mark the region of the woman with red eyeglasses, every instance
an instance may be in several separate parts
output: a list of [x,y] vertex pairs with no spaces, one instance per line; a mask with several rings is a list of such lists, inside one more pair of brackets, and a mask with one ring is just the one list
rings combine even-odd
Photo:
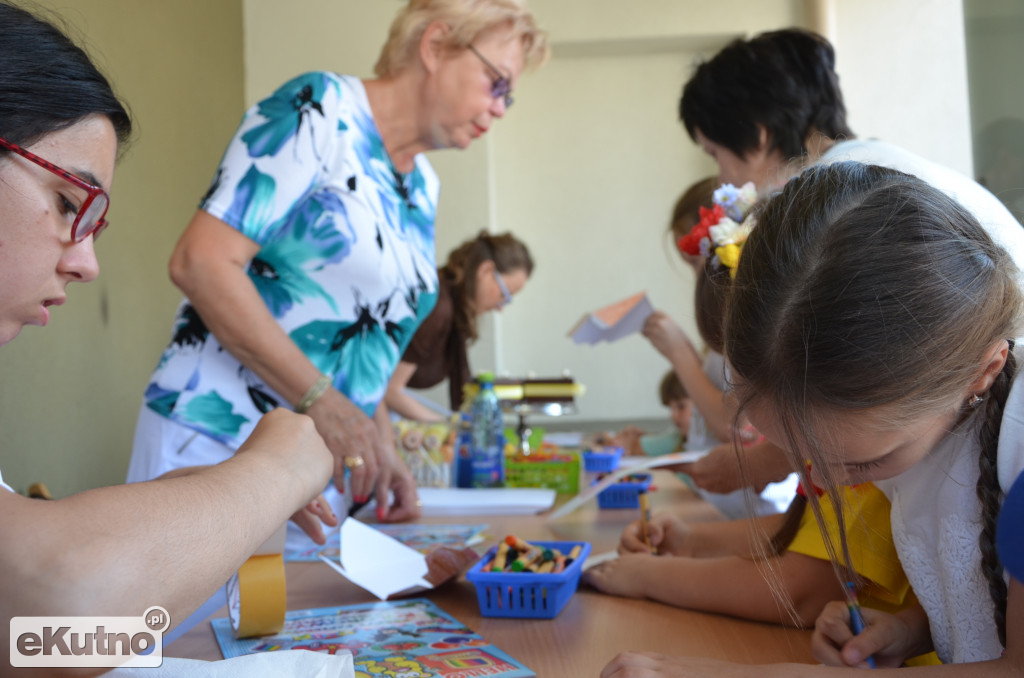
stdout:
[[227,148],[209,190],[171,257],[170,277],[186,296],[175,319],[172,337],[146,390],[138,421],[128,480],[145,480],[175,468],[218,461],[230,457],[266,411],[281,405],[310,415],[335,458],[334,484],[325,492],[339,511],[346,480],[357,503],[376,497],[378,519],[397,522],[420,514],[413,476],[397,456],[383,399],[388,382],[415,331],[439,299],[433,228],[440,184],[423,152],[447,148],[465,149],[507,113],[520,72],[546,58],[546,38],[522,0],[412,0],[395,18],[371,80],[317,70],[297,77],[248,110]]
[[[246,451],[219,465],[144,484],[96,489],[54,501],[39,501],[18,495],[0,479],[0,623],[4,630],[0,644],[7,647],[12,616],[137,616],[153,604],[165,607],[174,623],[185,618],[223,584],[265,539],[316,495],[330,476],[332,459],[310,419],[280,409],[264,418],[244,446]],[[64,303],[69,283],[92,281],[100,273],[93,242],[104,228],[118,147],[131,136],[130,116],[85,53],[56,28],[19,8],[0,2],[0,345],[13,340],[26,325],[46,326],[53,310]],[[0,673],[6,675],[7,659],[2,659]],[[238,521],[242,506],[246,520]]]

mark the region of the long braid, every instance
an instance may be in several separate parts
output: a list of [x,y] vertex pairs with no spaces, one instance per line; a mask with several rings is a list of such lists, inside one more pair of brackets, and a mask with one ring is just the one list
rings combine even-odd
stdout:
[[1006,363],[990,389],[986,405],[985,419],[980,430],[981,453],[979,457],[980,473],[976,490],[982,509],[982,528],[979,538],[982,570],[988,582],[988,588],[995,607],[995,620],[1001,645],[1006,646],[1006,620],[1007,588],[1003,575],[1003,569],[996,549],[996,527],[998,514],[1003,500],[1003,492],[999,483],[997,468],[997,449],[1003,411],[1010,390],[1011,382],[1016,370],[1016,362],[1011,341]]

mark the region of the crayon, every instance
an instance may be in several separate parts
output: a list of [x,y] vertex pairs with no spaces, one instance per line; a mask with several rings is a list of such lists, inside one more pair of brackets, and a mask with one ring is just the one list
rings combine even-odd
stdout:
[[508,553],[510,549],[507,543],[503,542],[499,544],[497,552],[492,562],[491,571],[498,572],[504,570]]
[[547,560],[541,564],[539,568],[537,568],[537,572],[542,573],[552,573],[554,569],[555,564],[555,560]]
[[508,535],[505,540],[508,545],[515,548],[520,552],[524,552],[532,548],[532,545],[512,535]]
[[[850,615],[851,622],[851,629],[856,636],[864,631],[865,625],[857,597],[855,587],[853,582],[847,582],[847,604]],[[869,656],[865,660],[869,667],[873,669],[877,667],[873,656]]]
[[540,559],[542,552],[541,550],[535,547],[531,547],[531,549],[519,556],[516,560],[512,562],[511,567],[512,571],[519,572],[526,569],[535,562]]
[[566,564],[566,557],[561,555],[557,556],[555,561],[555,565],[552,571],[554,573],[560,573],[564,571]]
[[572,548],[568,557],[569,558],[574,560],[574,559],[578,558],[582,551],[582,545],[577,545]]

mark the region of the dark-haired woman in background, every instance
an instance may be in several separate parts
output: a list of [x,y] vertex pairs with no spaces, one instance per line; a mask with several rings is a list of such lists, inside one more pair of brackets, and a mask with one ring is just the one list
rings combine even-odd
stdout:
[[793,28],[763,33],[748,40],[735,40],[706,62],[699,65],[683,89],[678,112],[688,133],[718,164],[720,181],[740,185],[751,180],[763,196],[772,192],[809,165],[851,161],[891,168],[917,176],[967,207],[999,244],[1012,251],[1024,249],[1024,228],[996,197],[970,178],[896,146],[874,139],[856,139],[846,119],[846,109],[835,67],[835,54],[832,45],[823,37],[809,31]]
[[406,418],[422,421],[439,421],[442,417],[405,392],[406,386],[418,389],[429,388],[448,378],[451,410],[457,410],[462,406],[463,393],[462,388],[471,378],[466,349],[477,337],[477,319],[483,313],[494,310],[501,311],[523,287],[532,273],[534,264],[527,247],[510,233],[491,235],[483,231],[474,238],[462,244],[450,253],[446,264],[438,270],[439,290],[437,305],[417,331],[388,384],[386,403],[391,411]]

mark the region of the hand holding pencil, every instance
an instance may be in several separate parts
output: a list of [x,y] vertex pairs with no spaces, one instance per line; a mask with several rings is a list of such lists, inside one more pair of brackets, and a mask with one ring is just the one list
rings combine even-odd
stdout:
[[[620,554],[637,553],[683,556],[692,556],[691,532],[690,528],[679,518],[667,513],[655,514],[652,518],[648,512],[645,521],[638,519],[625,528],[617,550]],[[646,540],[644,536],[645,523],[646,521]],[[645,501],[641,494],[641,502]]]
[[812,651],[816,659],[826,666],[869,668],[889,668],[902,666],[906,660],[928,651],[932,646],[927,617],[918,605],[893,615],[871,608],[862,608],[851,598],[829,602],[815,621],[812,639]]

